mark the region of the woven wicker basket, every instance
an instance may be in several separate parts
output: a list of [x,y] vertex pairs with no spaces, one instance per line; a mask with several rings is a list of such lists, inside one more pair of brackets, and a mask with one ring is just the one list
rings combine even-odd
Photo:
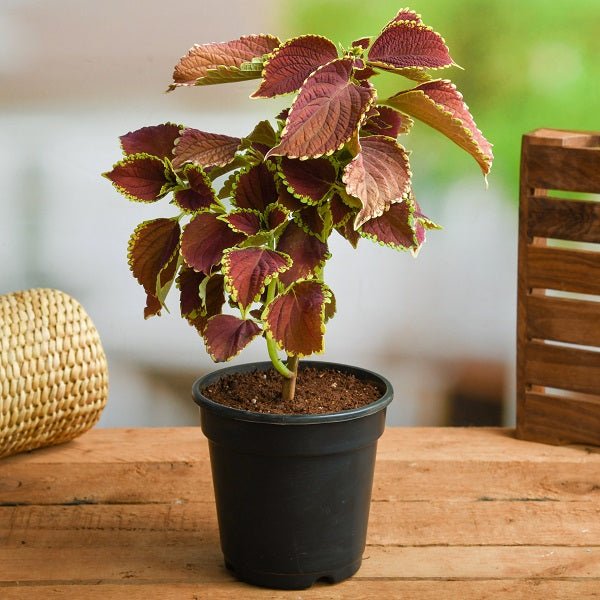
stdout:
[[80,304],[63,292],[49,289],[34,289],[0,296],[0,457],[23,451],[64,442],[72,439],[91,428],[98,421],[108,395],[108,379],[106,358],[96,328]]

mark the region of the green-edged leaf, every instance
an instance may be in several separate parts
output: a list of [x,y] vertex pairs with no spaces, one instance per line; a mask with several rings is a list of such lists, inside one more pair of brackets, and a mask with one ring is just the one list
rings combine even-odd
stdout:
[[200,285],[207,276],[203,273],[199,273],[188,267],[183,266],[177,278],[176,285],[180,292],[180,306],[181,316],[191,321],[197,318],[202,313],[202,304],[200,296]]
[[361,48],[362,50],[366,50],[369,46],[371,41],[371,37],[364,37],[359,39],[355,40],[351,43],[351,47],[356,48]]
[[287,225],[290,211],[286,208],[277,204],[271,204],[266,211],[266,221],[268,229],[278,235],[283,231],[282,226]]
[[449,80],[436,80],[419,85],[412,89],[401,92],[388,99],[385,103],[424,122],[442,133],[471,155],[480,166],[485,176],[489,173],[493,160],[491,145],[477,127],[461,94]]
[[245,171],[241,172],[233,186],[231,198],[236,207],[254,209],[263,214],[268,205],[276,201],[278,197],[278,193],[273,174],[264,163],[260,163]]
[[182,131],[181,135],[176,141],[172,163],[175,168],[179,168],[186,163],[193,163],[206,168],[215,166],[223,167],[232,161],[241,142],[240,138],[219,134],[210,133],[191,128],[187,128]]
[[213,266],[221,262],[224,250],[235,245],[244,239],[244,235],[232,230],[229,225],[210,212],[201,212],[193,218],[183,231],[181,238],[181,253],[187,265],[198,271],[209,274]]
[[420,71],[424,69],[435,69],[448,67],[454,64],[443,38],[432,29],[415,20],[402,20],[389,24],[371,46],[368,53],[368,65],[377,67],[384,70],[395,72],[411,78],[429,77]]
[[289,192],[306,203],[317,204],[328,193],[336,179],[336,169],[329,159],[324,157],[310,160],[300,160],[283,157],[280,162],[279,169],[279,174],[282,178]]
[[273,277],[289,269],[292,263],[290,257],[280,252],[263,248],[253,247],[239,249],[229,249],[224,253],[223,262],[223,272],[225,276],[225,285],[234,302],[236,302],[244,309],[260,296]]
[[175,67],[173,75],[174,82],[169,89],[182,86],[222,83],[244,79],[252,79],[261,75],[256,71],[240,69],[243,63],[272,52],[280,43],[279,39],[270,35],[249,35],[232,41],[219,43],[211,43],[193,46],[185,56],[181,58]]
[[335,193],[330,200],[330,206],[332,217],[332,227],[339,227],[347,223],[349,220],[356,212],[344,202],[338,193]]
[[262,75],[263,81],[252,97],[257,98],[268,98],[296,91],[301,87],[305,79],[319,67],[337,58],[338,54],[335,44],[325,37],[314,35],[304,35],[286,41],[271,54],[266,62]]
[[126,155],[135,154],[145,154],[155,156],[162,159],[167,158],[172,160],[175,141],[179,136],[182,126],[171,123],[160,124],[162,125],[144,127],[135,131],[126,134],[120,137],[121,145],[123,150]]
[[327,202],[319,206],[306,206],[299,211],[293,214],[293,219],[303,231],[318,238],[322,241],[326,241],[326,239],[331,230],[332,224],[331,210]]
[[353,61],[349,58],[335,60],[319,68],[307,78],[289,112],[279,145],[272,149],[266,156],[279,155],[300,159],[315,158],[330,154],[339,149],[352,138],[375,97],[375,91],[369,83],[358,84],[352,78]]
[[279,278],[284,284],[288,285],[300,279],[310,277],[319,269],[323,267],[326,261],[330,256],[327,245],[315,236],[305,233],[295,222],[290,222],[279,239],[277,246],[277,250],[291,257],[292,261],[292,265],[290,269],[281,274]]
[[[338,233],[343,237],[351,244],[354,249],[356,249],[360,238],[359,232],[354,229],[353,223],[350,220],[335,228]],[[352,215],[356,215],[356,211],[353,211]]]
[[325,284],[317,281],[308,280],[297,282],[273,300],[266,308],[264,320],[268,333],[281,349],[289,355],[301,357],[323,352],[324,323],[326,307],[331,301],[331,292]]
[[307,205],[297,197],[293,195],[289,192],[287,188],[282,186],[279,190],[278,198],[277,202],[283,207],[293,213],[303,208]]
[[360,232],[361,236],[372,240],[382,245],[399,250],[410,250],[415,254],[425,240],[425,229],[440,228],[420,213],[420,208],[412,196],[407,195],[402,203],[395,204],[385,213],[380,217],[372,219],[363,225]]
[[382,215],[393,204],[402,201],[402,197],[409,191],[410,187],[411,174],[406,151],[393,139],[383,136],[369,136],[361,140],[362,150],[345,168],[343,178],[348,194],[360,199],[362,206],[355,219],[354,227],[357,229],[368,220]]
[[418,23],[422,23],[421,15],[412,10],[407,8],[402,8],[397,14],[385,27],[384,30],[392,26],[398,22],[403,21],[412,21]]
[[198,165],[187,164],[184,169],[183,174],[188,181],[189,185],[189,189],[180,189],[175,192],[174,197],[175,204],[184,211],[190,213],[194,213],[200,210],[208,208],[213,204],[218,202],[215,190],[211,185],[211,181],[203,169]]
[[261,152],[265,153],[277,143],[277,135],[270,122],[266,120],[263,120],[258,123],[250,134],[243,139],[250,143],[250,144]]
[[398,111],[386,106],[377,106],[377,114],[368,118],[361,130],[361,135],[384,135],[395,139],[398,135],[408,133],[412,127],[414,121],[407,115],[403,114]]
[[200,296],[202,308],[200,313],[207,319],[213,316],[221,313],[225,300],[225,288],[224,275],[221,273],[212,273],[201,282],[200,287]]
[[236,356],[257,336],[262,332],[259,327],[254,321],[241,319],[232,315],[220,314],[209,319],[204,330],[203,335],[208,353],[215,362],[222,362],[230,360]]
[[261,213],[253,209],[237,209],[225,215],[220,216],[219,218],[227,223],[235,231],[250,236],[256,235],[261,230]]
[[128,248],[128,263],[135,278],[143,287],[147,295],[147,306],[145,312],[145,317],[160,313],[162,303],[159,298],[159,290],[169,284],[175,275],[179,250],[180,227],[176,219],[159,218],[141,223],[135,230],[129,239]]
[[398,250],[406,250],[414,248],[418,245],[415,234],[414,211],[414,206],[407,201],[403,201],[393,205],[382,215],[366,222],[362,227],[360,231],[361,236],[372,240],[382,245],[388,246]]
[[102,174],[112,182],[114,186],[119,192],[130,200],[142,202],[155,202],[168,192],[165,188],[170,182],[170,170],[160,158],[146,154],[133,154],[126,157],[114,165],[112,171]]

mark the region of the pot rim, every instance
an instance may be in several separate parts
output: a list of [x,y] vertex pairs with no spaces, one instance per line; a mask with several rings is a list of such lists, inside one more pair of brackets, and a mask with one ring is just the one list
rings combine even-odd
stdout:
[[310,425],[324,423],[344,422],[365,417],[376,413],[386,408],[391,402],[393,395],[393,389],[391,383],[383,376],[373,371],[359,367],[333,362],[308,360],[300,362],[300,368],[311,367],[325,369],[336,369],[347,373],[351,373],[361,379],[373,381],[382,391],[381,397],[374,402],[358,408],[329,413],[309,414],[263,413],[239,409],[223,405],[212,400],[203,395],[201,390],[215,381],[226,375],[254,370],[265,371],[273,367],[270,361],[253,362],[221,368],[206,374],[196,380],[192,387],[192,393],[195,403],[201,408],[206,409],[222,417],[242,421],[270,424],[291,425]]

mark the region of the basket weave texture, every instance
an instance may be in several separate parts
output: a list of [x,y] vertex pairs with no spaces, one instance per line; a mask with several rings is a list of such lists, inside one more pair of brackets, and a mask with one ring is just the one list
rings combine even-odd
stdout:
[[91,428],[99,418],[108,396],[108,374],[106,358],[97,330],[82,306],[75,300],[61,291],[49,289],[32,289],[0,296],[0,457],[71,440]]

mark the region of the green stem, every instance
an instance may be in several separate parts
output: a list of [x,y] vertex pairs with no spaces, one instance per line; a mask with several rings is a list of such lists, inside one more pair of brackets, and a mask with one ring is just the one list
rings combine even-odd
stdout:
[[[279,358],[275,341],[267,333],[266,340],[269,357],[275,369],[284,377],[289,380],[294,376],[294,372],[289,370],[282,360]],[[274,277],[267,288],[267,296],[266,305],[271,303],[275,296],[277,281]]]
[[282,398],[283,402],[290,402],[294,399],[295,393],[297,376],[298,366],[299,359],[298,356],[288,356],[287,366],[291,372],[292,376],[284,381],[282,391]]

